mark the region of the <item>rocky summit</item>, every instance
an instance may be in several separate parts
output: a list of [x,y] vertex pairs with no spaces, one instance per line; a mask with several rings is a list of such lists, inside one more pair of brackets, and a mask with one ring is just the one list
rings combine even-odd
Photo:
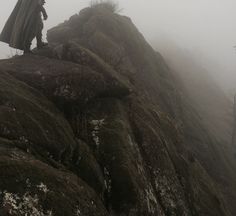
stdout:
[[26,55],[0,61],[0,216],[18,216],[32,215],[37,216],[187,216],[236,216],[236,172],[234,152],[223,133],[214,135],[212,128],[205,124],[198,107],[193,105],[190,95],[180,77],[171,71],[160,54],[153,50],[128,17],[119,15],[102,6],[83,9],[79,14],[73,16],[67,21],[49,30],[48,35],[49,47],[36,51],[34,55]]

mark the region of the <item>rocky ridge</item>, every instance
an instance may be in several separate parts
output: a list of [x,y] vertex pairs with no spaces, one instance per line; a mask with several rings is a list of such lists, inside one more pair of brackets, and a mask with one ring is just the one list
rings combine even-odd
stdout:
[[[234,168],[228,166],[227,158],[220,154],[220,145],[205,127],[194,108],[184,96],[183,89],[176,82],[175,76],[170,70],[160,55],[153,50],[136,28],[128,17],[118,15],[102,7],[84,9],[77,15],[72,16],[69,20],[48,31],[49,48],[40,51],[36,51],[36,55],[28,55],[0,61],[0,176],[0,215],[77,215],[90,216],[107,215],[116,216],[121,215],[138,216],[142,215],[185,216],[228,216],[235,210],[228,202],[229,197],[235,199],[233,192]],[[231,183],[232,194],[225,194],[223,188],[223,181],[217,178],[218,173],[225,174],[227,181]]]

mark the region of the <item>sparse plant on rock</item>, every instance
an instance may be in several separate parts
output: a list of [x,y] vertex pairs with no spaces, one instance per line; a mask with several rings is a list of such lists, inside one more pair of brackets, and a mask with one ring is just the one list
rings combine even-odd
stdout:
[[121,9],[118,2],[117,1],[109,0],[91,0],[90,3],[90,7],[93,8],[103,8],[108,10],[114,13],[119,13],[124,9]]

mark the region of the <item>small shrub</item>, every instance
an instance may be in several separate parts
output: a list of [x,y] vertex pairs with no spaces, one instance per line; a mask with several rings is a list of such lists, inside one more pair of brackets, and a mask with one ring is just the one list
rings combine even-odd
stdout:
[[90,5],[91,8],[103,8],[108,10],[113,13],[119,13],[123,10],[119,7],[119,3],[112,0],[91,0]]

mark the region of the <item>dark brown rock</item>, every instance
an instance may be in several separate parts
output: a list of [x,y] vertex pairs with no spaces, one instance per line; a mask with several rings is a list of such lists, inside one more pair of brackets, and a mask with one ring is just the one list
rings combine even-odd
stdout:
[[[196,111],[185,97],[185,93],[164,61],[148,44],[129,18],[115,14],[101,7],[85,9],[65,22],[49,31],[48,38],[51,47],[34,53],[38,55],[27,55],[0,62],[0,87],[0,120],[2,124],[0,131],[0,170],[8,169],[0,174],[0,186],[2,205],[0,209],[2,214],[8,214],[13,205],[3,201],[9,198],[21,202],[26,198],[39,197],[35,207],[47,216],[52,210],[52,215],[76,215],[147,216],[230,216],[226,201],[231,195],[222,193],[222,182],[215,177],[216,172],[223,174],[224,167],[229,180],[233,183],[226,161],[227,157],[221,154],[213,136],[204,126]],[[219,166],[219,171],[214,166],[214,162]]]

